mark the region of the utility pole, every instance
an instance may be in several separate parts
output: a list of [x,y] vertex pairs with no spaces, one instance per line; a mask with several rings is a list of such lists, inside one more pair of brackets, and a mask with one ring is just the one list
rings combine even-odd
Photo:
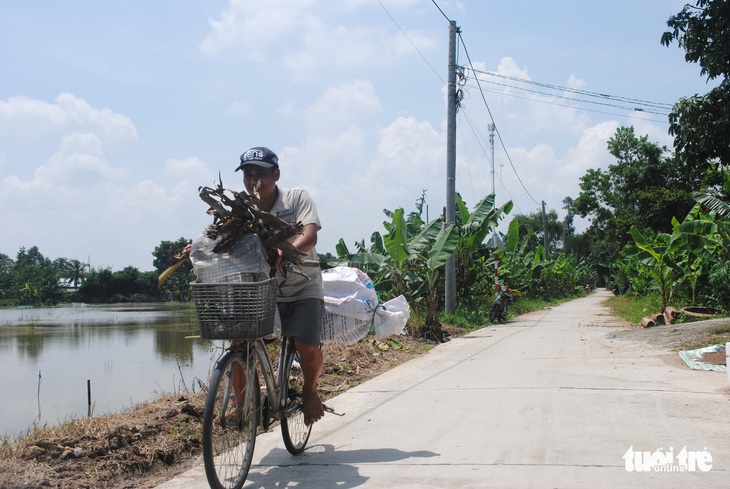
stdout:
[[[456,35],[459,30],[455,21],[451,20],[449,24],[448,82],[447,113],[447,156],[446,205],[445,227],[455,223],[455,209],[456,205],[455,194],[456,152],[456,119],[457,103],[456,80]],[[452,314],[456,312],[456,261],[453,254],[445,263],[445,312]]]
[[496,199],[495,176],[495,170],[494,147],[496,125],[493,123],[488,123],[489,137],[490,146],[491,162],[491,186],[492,194],[495,195],[495,206],[497,202]]
[[550,260],[550,257],[548,245],[548,241],[547,224],[545,206],[546,205],[544,201],[542,201],[542,210],[543,232],[543,237],[546,260]]

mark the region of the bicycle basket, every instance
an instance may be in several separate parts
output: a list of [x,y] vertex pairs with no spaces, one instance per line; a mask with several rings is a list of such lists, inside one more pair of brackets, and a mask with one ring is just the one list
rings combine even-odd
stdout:
[[276,278],[273,278],[258,282],[230,283],[192,283],[192,293],[199,325],[200,337],[207,339],[248,339],[264,337],[272,333],[274,328],[277,288]]

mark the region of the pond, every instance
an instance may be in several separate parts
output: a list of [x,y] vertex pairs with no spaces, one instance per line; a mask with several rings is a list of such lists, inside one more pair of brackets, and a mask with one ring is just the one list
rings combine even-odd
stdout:
[[81,304],[60,307],[21,309],[0,309],[0,397],[2,404],[0,411],[0,436],[23,433],[34,425],[51,425],[91,415],[96,416],[117,412],[165,393],[200,392],[200,382],[206,383],[213,361],[221,351],[222,343],[185,338],[198,333],[193,308],[185,304],[173,304],[96,306]]

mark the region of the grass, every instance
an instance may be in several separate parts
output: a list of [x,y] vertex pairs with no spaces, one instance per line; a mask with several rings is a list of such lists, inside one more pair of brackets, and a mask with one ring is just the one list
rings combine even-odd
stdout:
[[[611,309],[612,313],[624,319],[633,324],[640,324],[643,318],[660,312],[662,310],[660,296],[656,295],[640,296],[626,295],[610,298],[607,302],[608,307]],[[680,349],[685,350],[691,350],[698,349],[719,344],[724,344],[730,340],[730,325],[726,325],[713,328],[706,331],[704,338],[694,341],[687,341],[681,344]],[[691,322],[691,319],[680,316],[675,324]]]
[[[439,318],[442,323],[445,323],[461,329],[465,332],[470,332],[492,324],[489,318],[489,313],[493,304],[490,302],[474,306],[459,306],[455,314],[450,314],[442,313]],[[547,300],[525,296],[514,299],[508,308],[508,319],[534,311],[541,310],[573,299],[576,297],[569,297],[558,299]]]
[[610,298],[607,302],[607,304],[614,314],[634,324],[640,324],[643,317],[649,316],[661,312],[661,298],[657,295],[650,295],[638,297],[625,295]]

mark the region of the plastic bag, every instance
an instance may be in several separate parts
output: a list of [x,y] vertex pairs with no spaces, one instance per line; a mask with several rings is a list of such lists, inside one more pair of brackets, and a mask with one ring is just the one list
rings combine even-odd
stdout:
[[212,240],[203,235],[195,239],[192,244],[190,256],[197,279],[203,283],[228,282],[254,282],[268,279],[270,270],[265,249],[259,236],[255,234],[246,234],[241,237],[227,253],[214,253],[213,249],[219,240]]
[[401,295],[379,306],[376,311],[374,322],[375,333],[377,339],[383,339],[393,335],[401,334],[410,316],[410,309],[405,296]]

